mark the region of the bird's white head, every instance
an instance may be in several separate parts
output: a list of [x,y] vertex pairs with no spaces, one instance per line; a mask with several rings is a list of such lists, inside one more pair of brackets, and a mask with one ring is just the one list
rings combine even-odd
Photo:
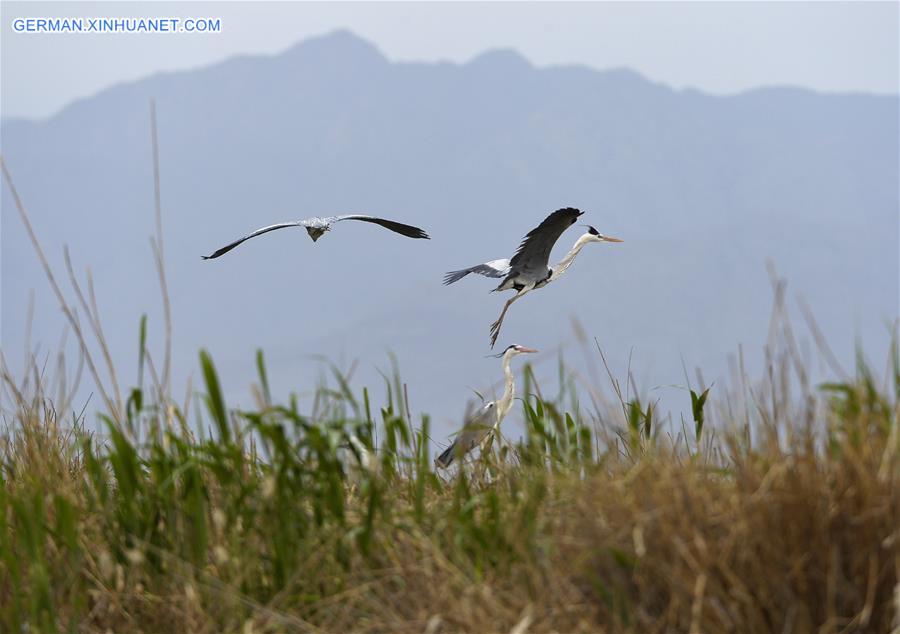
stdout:
[[585,242],[609,242],[618,243],[623,242],[623,240],[602,234],[598,230],[592,226],[586,225],[588,227],[588,231],[582,236]]
[[489,355],[497,358],[504,357],[510,358],[519,354],[536,353],[538,352],[538,350],[515,344],[509,346],[502,352],[495,355]]

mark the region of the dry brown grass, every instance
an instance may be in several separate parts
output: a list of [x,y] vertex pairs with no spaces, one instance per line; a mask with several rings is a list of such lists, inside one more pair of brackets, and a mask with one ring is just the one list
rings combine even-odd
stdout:
[[[345,516],[308,529],[290,554],[289,575],[276,580],[269,559],[279,555],[277,527],[294,516],[284,506],[314,507],[315,499],[272,479],[277,458],[245,466],[235,485],[212,457],[229,452],[222,439],[204,446],[186,441],[173,472],[185,477],[189,463],[207,462],[196,474],[202,480],[203,550],[195,559],[185,541],[197,538],[192,498],[179,491],[154,490],[152,454],[164,450],[151,438],[137,447],[141,505],[158,506],[152,514],[137,509],[129,519],[113,465],[123,448],[92,446],[109,478],[99,485],[84,458],[83,430],[63,431],[50,408],[22,402],[4,445],[0,590],[6,627],[32,631],[351,632],[889,632],[897,629],[900,514],[896,408],[865,379],[845,386],[800,429],[767,428],[754,447],[723,431],[704,457],[659,437],[641,438],[631,452],[611,451],[588,460],[561,460],[544,445],[539,456],[524,442],[502,462],[490,462],[487,471],[442,481],[427,474],[422,507],[415,508],[416,456],[396,457],[397,474],[341,484]],[[357,539],[372,499],[379,508],[368,549]],[[146,523],[178,522],[154,535]]]

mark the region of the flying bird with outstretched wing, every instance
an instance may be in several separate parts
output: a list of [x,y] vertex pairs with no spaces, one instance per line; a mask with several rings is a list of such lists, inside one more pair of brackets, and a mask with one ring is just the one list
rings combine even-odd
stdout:
[[494,278],[503,278],[501,282],[493,291],[515,290],[517,294],[507,301],[498,319],[491,325],[491,347],[494,346],[507,311],[515,301],[534,289],[540,288],[562,276],[584,246],[592,242],[622,242],[622,240],[601,234],[592,227],[576,241],[572,248],[563,259],[551,268],[548,264],[552,248],[566,229],[576,222],[583,212],[575,208],[567,207],[553,212],[526,235],[512,258],[495,260],[464,269],[448,272],[444,278],[444,284],[451,284],[472,273]]
[[302,220],[271,225],[259,229],[220,248],[208,256],[202,256],[204,260],[217,258],[232,250],[247,240],[274,230],[291,227],[301,227],[305,228],[310,238],[315,242],[323,235],[331,230],[333,224],[347,220],[356,220],[376,224],[407,237],[417,239],[431,239],[425,231],[417,227],[390,220],[367,215],[350,214],[341,216],[323,217],[314,217]]

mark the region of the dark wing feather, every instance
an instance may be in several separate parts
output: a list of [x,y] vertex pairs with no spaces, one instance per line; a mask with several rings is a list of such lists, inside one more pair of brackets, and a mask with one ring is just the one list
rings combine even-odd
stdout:
[[440,468],[447,468],[452,464],[457,452],[457,444],[455,441],[435,459],[435,465]]
[[545,271],[548,265],[550,254],[554,245],[564,231],[573,224],[583,212],[573,208],[563,208],[552,213],[539,225],[528,233],[522,241],[516,253],[511,260],[511,268],[521,270]]
[[377,224],[390,230],[410,238],[421,239],[430,239],[427,233],[423,230],[417,227],[390,220],[364,215],[343,215],[335,218],[335,222],[345,220],[358,220]]
[[488,402],[473,413],[467,413],[463,427],[458,434],[451,445],[435,459],[435,465],[441,468],[446,468],[453,462],[456,457],[464,457],[482,441],[490,431],[493,425],[489,416],[494,412],[495,402]]
[[252,238],[271,231],[288,227],[303,226],[303,221],[293,222],[281,223],[261,228],[248,235],[241,238],[217,250],[212,254],[208,256],[201,256],[205,260],[217,258],[235,248],[243,242]]

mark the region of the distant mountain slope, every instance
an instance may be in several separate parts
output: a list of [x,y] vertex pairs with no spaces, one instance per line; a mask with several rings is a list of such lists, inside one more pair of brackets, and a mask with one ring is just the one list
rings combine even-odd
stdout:
[[[581,67],[535,68],[513,51],[490,51],[465,64],[390,63],[371,45],[344,31],[300,43],[276,57],[242,57],[190,72],[166,73],[110,88],[43,121],[5,120],[2,125],[3,153],[53,262],[60,267],[62,244],[69,244],[77,267],[91,266],[102,314],[121,368],[133,374],[138,317],[148,311],[155,334],[161,330],[157,282],[147,241],[153,227],[148,100],[157,99],[166,247],[175,320],[176,384],[194,369],[198,345],[211,348],[233,396],[245,397],[256,346],[266,349],[279,392],[308,389],[315,353],[361,362],[360,382],[379,383],[373,367],[387,365],[386,350],[394,350],[410,383],[413,404],[445,423],[461,413],[468,386],[482,387],[499,377],[497,363],[486,359],[488,328],[503,304],[483,279],[470,279],[448,288],[441,287],[442,272],[511,254],[522,236],[554,208],[571,205],[586,210],[585,221],[625,240],[624,245],[588,247],[563,280],[515,304],[498,343],[517,342],[547,350],[572,339],[568,317],[576,315],[621,371],[631,349],[648,386],[682,382],[681,359],[714,373],[741,342],[755,355],[765,336],[770,304],[767,258],[808,300],[835,347],[848,361],[855,333],[873,345],[886,341],[885,323],[898,313],[898,97],[820,94],[792,88],[767,88],[728,98],[671,89],[626,70],[597,71]],[[29,288],[38,290],[32,338],[46,351],[57,344],[62,321],[4,187],[2,238],[2,344],[14,363],[20,358]],[[258,226],[286,219],[343,212],[370,212],[423,226],[434,239],[411,241],[370,226],[342,227],[314,245],[302,231],[284,230],[250,242],[217,261],[202,262],[199,256]],[[578,237],[572,229],[559,242],[554,260]]]

